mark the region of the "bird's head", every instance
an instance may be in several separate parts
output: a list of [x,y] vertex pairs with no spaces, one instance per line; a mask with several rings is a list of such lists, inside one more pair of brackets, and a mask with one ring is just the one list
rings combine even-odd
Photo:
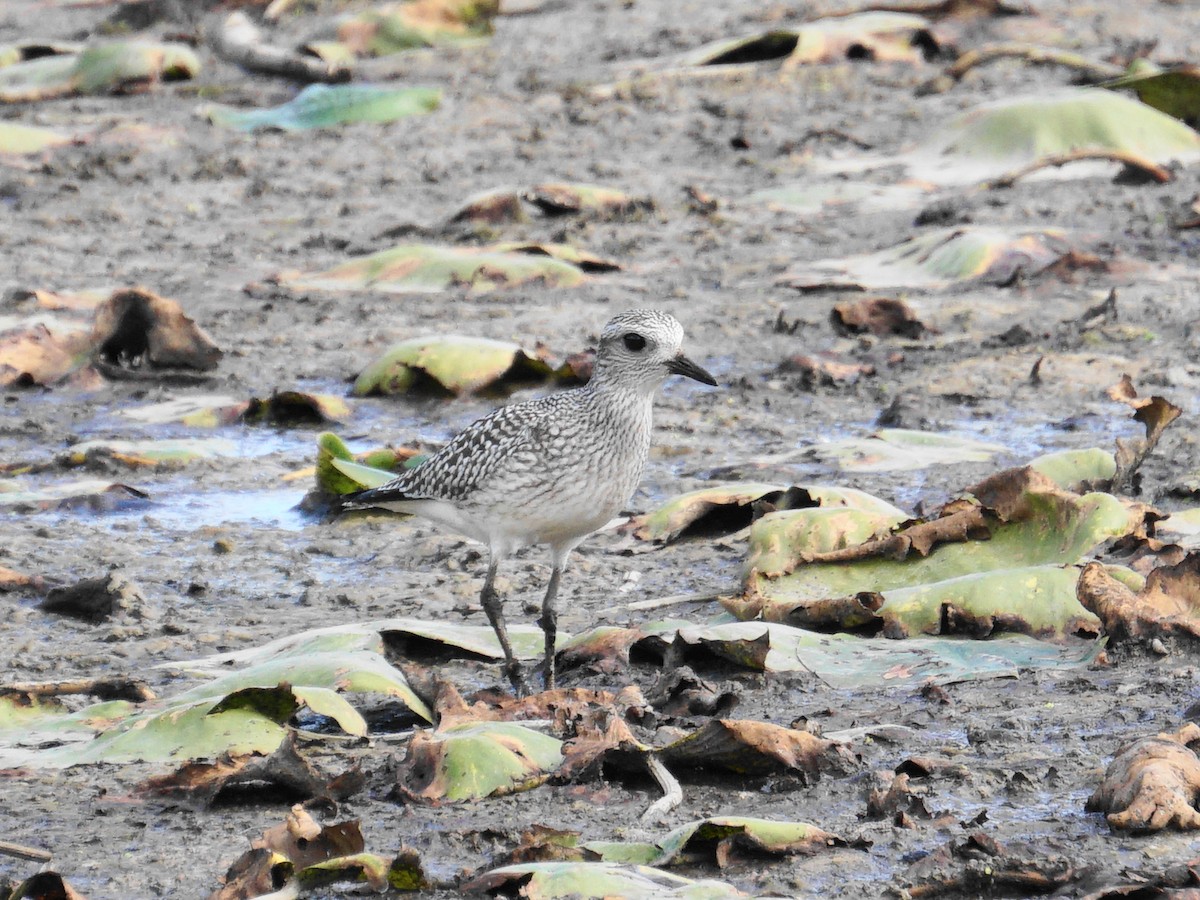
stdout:
[[602,332],[596,358],[595,377],[608,384],[625,386],[644,393],[651,393],[671,374],[679,374],[713,386],[718,383],[709,373],[682,354],[683,328],[671,314],[655,309],[635,309],[618,314],[607,323]]

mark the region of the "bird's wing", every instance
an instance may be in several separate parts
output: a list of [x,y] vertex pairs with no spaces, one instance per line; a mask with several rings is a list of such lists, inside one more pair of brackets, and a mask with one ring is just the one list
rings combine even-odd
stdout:
[[517,459],[536,452],[538,437],[553,416],[552,407],[542,403],[523,403],[501,408],[475,422],[462,431],[433,456],[416,468],[405,472],[381,486],[349,495],[346,500],[353,506],[366,506],[415,500],[443,500],[453,502],[466,498],[506,470]]

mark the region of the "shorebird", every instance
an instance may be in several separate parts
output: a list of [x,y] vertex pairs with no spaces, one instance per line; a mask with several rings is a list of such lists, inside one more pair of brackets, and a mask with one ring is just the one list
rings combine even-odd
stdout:
[[567,559],[576,546],[620,512],[640,483],[650,448],[653,397],[666,377],[675,373],[715,387],[716,379],[682,353],[683,328],[673,316],[655,309],[636,309],[614,316],[602,330],[591,379],[582,387],[505,406],[469,425],[423,464],[378,487],[348,495],[349,508],[375,507],[416,514],[487,545],[490,559],[479,599],[504,653],[506,674],[519,694],[526,691],[519,664],[513,656],[499,595],[493,586],[499,564],[524,546],[549,545],[552,567],[538,622],[545,634],[544,680],[548,690],[555,685],[556,598]]

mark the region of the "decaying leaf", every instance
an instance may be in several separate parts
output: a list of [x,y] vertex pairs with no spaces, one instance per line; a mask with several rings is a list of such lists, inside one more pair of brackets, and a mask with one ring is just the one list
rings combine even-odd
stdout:
[[1102,619],[1106,631],[1117,639],[1146,641],[1156,638],[1182,637],[1194,641],[1200,640],[1200,553],[1190,553],[1177,565],[1164,565],[1151,570],[1141,590],[1134,590],[1117,579],[1097,563],[1090,563],[1082,572],[1078,586],[1078,595],[1082,604]]
[[831,315],[834,327],[849,334],[870,333],[879,336],[894,335],[909,338],[919,338],[929,329],[917,316],[909,304],[900,299],[882,297],[835,303]]
[[510,721],[459,724],[434,731],[418,731],[410,741],[406,756],[397,773],[397,787],[401,796],[415,802],[461,802],[531,789],[543,783],[562,760],[561,741]]
[[297,805],[292,807],[285,822],[266,831],[250,843],[253,849],[261,848],[286,856],[298,869],[339,856],[361,852],[365,845],[358,823],[354,820],[323,826],[318,824],[302,806]]
[[190,438],[192,439],[125,440],[97,439],[74,444],[55,461],[62,467],[102,467],[112,464],[133,468],[178,467],[194,461],[237,456],[238,452],[235,442],[222,438]]
[[112,572],[96,578],[84,579],[73,584],[50,590],[40,606],[43,611],[89,621],[99,621],[117,614],[130,617],[142,617],[146,601],[140,588],[131,580],[119,572]]
[[221,886],[209,896],[208,900],[247,900],[254,897],[267,896],[281,889],[290,882],[294,873],[294,867],[285,856],[263,849],[258,849],[245,852],[221,878]]
[[907,867],[897,879],[912,896],[964,896],[995,892],[1025,896],[1047,896],[1072,884],[1079,877],[1075,859],[1062,855],[1046,856],[1044,844],[1027,848],[1010,848],[983,831],[971,831],[961,840],[952,840],[938,847]]
[[528,220],[520,191],[507,188],[500,188],[482,192],[468,198],[446,221],[451,224],[465,222],[487,225],[524,222]]
[[1077,598],[1076,587],[1080,573],[1077,568],[1050,565],[1008,569],[952,578],[927,585],[891,590],[880,604],[871,604],[884,623],[884,634],[892,638],[911,637],[917,634],[956,633],[985,638],[998,630],[1055,638],[1071,634],[1099,635],[1101,628],[1100,619],[1084,607]]
[[785,359],[776,370],[780,373],[799,373],[800,382],[807,391],[817,386],[839,386],[856,384],[861,378],[874,376],[877,370],[874,364],[846,361],[844,355],[830,351],[820,351],[815,353],[795,354]]
[[17,512],[38,512],[54,510],[85,509],[95,512],[123,510],[145,504],[150,495],[129,485],[94,479],[84,479],[39,486],[23,486],[20,482],[0,481],[0,508]]
[[6,900],[87,900],[84,894],[79,893],[60,873],[52,871],[42,871],[25,880],[15,887]]
[[365,368],[356,378],[352,391],[355,396],[388,395],[420,393],[454,396],[503,391],[546,381],[554,375],[555,370],[543,359],[510,342],[457,335],[440,335],[407,339],[391,346]]
[[57,54],[40,57],[0,68],[0,103],[21,103],[72,95],[140,91],[158,82],[194,78],[202,68],[196,53],[184,45],[131,40],[87,47],[76,54]]
[[1132,64],[1127,74],[1101,84],[1103,88],[1114,89],[1131,88],[1144,104],[1181,120],[1193,127],[1200,125],[1200,67],[1192,64],[1183,64],[1163,69],[1144,59],[1139,59]]
[[441,89],[422,87],[393,88],[363,84],[328,85],[314,84],[306,87],[289,102],[272,108],[246,110],[215,104],[207,105],[202,112],[214,124],[242,132],[272,129],[290,132],[334,127],[357,122],[385,123],[432,112],[440,106]]
[[1116,473],[1116,462],[1112,453],[1096,448],[1089,449],[1060,451],[1043,455],[1030,461],[1029,467],[1052,481],[1062,489],[1077,492],[1089,485],[1107,484]]
[[[141,784],[138,790],[203,809],[210,807],[223,790],[283,791],[289,795],[309,799],[319,798],[337,801],[350,796],[362,787],[363,779],[357,771],[339,773],[335,776],[322,773],[313,760],[303,756],[293,734],[288,736],[270,755],[223,756],[214,761],[195,761],[187,763],[169,775],[152,777]],[[293,853],[286,853],[294,862],[297,858]]]
[[670,543],[688,534],[734,533],[749,525],[752,519],[769,511],[819,502],[802,488],[760,483],[736,483],[688,492],[669,501],[653,512],[636,517],[627,525],[638,540]]
[[796,822],[783,822],[740,816],[722,816],[693,821],[675,829],[654,843],[606,842],[594,841],[583,844],[583,849],[601,861],[658,866],[668,866],[684,862],[709,861],[724,869],[741,855],[760,855],[812,854],[827,848],[845,846],[845,841],[811,824]]
[[92,343],[86,331],[79,328],[64,329],[48,327],[45,323],[39,322],[25,328],[15,328],[0,333],[0,386],[7,387],[36,385],[49,386],[60,382],[80,369],[89,359]]
[[410,0],[406,2],[381,4],[342,19],[337,26],[337,39],[358,56],[379,56],[422,47],[460,44],[479,40],[491,34],[493,19],[499,10],[498,0]]
[[48,586],[46,579],[39,575],[31,575],[0,565],[0,593],[7,593],[26,590],[39,593],[44,593]]
[[533,862],[502,867],[480,875],[463,885],[463,891],[498,895],[519,896],[533,900],[547,900],[570,897],[585,900],[619,897],[629,900],[726,900],[749,897],[731,885],[711,880],[695,881],[648,866],[626,866],[614,863],[596,862]]
[[[1067,88],[1034,95],[1010,97],[976,106],[945,124],[920,146],[906,154],[831,163],[822,167],[832,171],[904,165],[909,178],[943,187],[971,183],[1006,183],[1015,175],[1037,170],[1040,177],[1076,178],[1112,171],[1114,164],[1131,164],[1150,172],[1175,160],[1186,165],[1200,158],[1200,135],[1175,119],[1133,99],[1097,88]],[[1075,160],[1069,167],[1058,164]]]
[[581,267],[542,253],[535,254],[490,248],[444,247],[429,245],[401,245],[316,273],[281,273],[275,277],[279,283],[296,290],[373,290],[391,293],[419,293],[438,292],[461,288],[481,292],[539,282],[549,287],[574,287],[584,282],[586,275]]
[[1119,382],[1107,392],[1113,400],[1127,404],[1134,410],[1134,419],[1144,425],[1146,432],[1145,439],[1117,439],[1116,470],[1112,477],[1111,490],[1119,492],[1129,487],[1142,464],[1156,446],[1166,428],[1182,415],[1183,410],[1165,398],[1156,395],[1149,398],[1139,397],[1130,375],[1124,374]]
[[793,30],[783,29],[732,39],[718,41],[690,52],[683,60],[685,65],[715,66],[784,59],[787,67],[838,61],[843,59],[917,62],[936,51],[937,45],[928,30],[929,21],[918,15],[887,12],[865,12],[856,14],[818,19],[804,24]]
[[349,418],[350,409],[343,399],[334,395],[309,393],[300,391],[277,391],[265,399],[253,398],[246,402],[246,407],[239,417],[240,421],[255,424],[264,423],[287,426],[302,425],[314,426],[343,422]]
[[143,288],[117,290],[96,309],[92,335],[92,342],[97,360],[112,366],[146,364],[155,368],[183,368],[207,371],[216,367],[223,353],[207,334],[188,317],[176,301],[161,297]]
[[301,805],[296,804],[283,823],[267,830],[251,842],[251,848],[232,865],[223,879],[223,887],[210,896],[210,900],[237,900],[273,893],[294,876],[298,883],[311,887],[339,879],[339,871],[352,880],[365,879],[376,891],[387,885],[387,862],[363,852],[365,845],[358,822],[353,820],[321,826]]
[[[745,593],[726,607],[742,618],[760,618],[810,627],[855,628],[880,617],[893,637],[958,628],[977,635],[997,627],[1037,633],[1060,634],[1096,628],[1097,620],[1076,601],[1074,586],[1079,573],[1072,565],[1104,539],[1124,535],[1133,527],[1129,513],[1112,495],[1098,493],[1079,495],[1064,490],[1030,467],[1004,471],[968,489],[969,500],[948,503],[937,516],[859,544],[818,553],[812,551],[810,534],[800,517],[829,515],[823,512],[803,510],[758,521],[752,534]],[[783,542],[790,536],[799,543],[794,547]]]
[[1107,823],[1115,830],[1129,830],[1138,832],[1157,831],[1172,827],[1182,830],[1200,830],[1200,759],[1193,748],[1200,747],[1200,725],[1189,723],[1175,733],[1164,733],[1137,741],[1123,749],[1108,767],[1102,781],[1087,802],[1087,810],[1106,813]]
[[903,511],[831,505],[815,509],[800,509],[769,513],[753,525],[750,535],[750,554],[748,566],[765,577],[771,578],[788,574],[798,565],[821,558],[825,555],[867,544],[875,539],[885,539],[893,528],[909,518]]
[[597,273],[617,271],[621,270],[621,265],[610,259],[605,258],[565,243],[552,242],[510,241],[491,245],[490,250],[500,253],[519,253],[553,258],[576,266],[585,273]]
[[522,195],[523,199],[532,204],[546,215],[576,215],[584,213],[605,218],[619,218],[654,209],[653,201],[646,198],[637,198],[618,190],[596,185],[572,183],[541,183],[528,188]]
[[934,230],[878,252],[818,261],[794,267],[780,279],[780,283],[802,291],[825,289],[862,290],[891,289],[937,290],[968,282],[1009,284],[1019,277],[1033,277],[1047,270],[1071,251],[1067,234],[1060,229],[1006,229],[994,227],[970,226]]
[[[412,690],[402,673],[371,649],[363,649],[360,643],[347,649],[328,649],[328,644],[285,641],[267,652],[231,657],[234,663],[247,659],[250,663],[234,668],[227,663],[214,668],[199,660],[194,667],[196,674],[209,679],[166,699],[137,704],[111,702],[96,704],[71,714],[45,710],[37,721],[12,732],[0,729],[0,765],[50,769],[97,762],[121,763],[140,760],[178,763],[199,758],[273,753],[288,734],[287,723],[303,708],[337,724],[346,734],[366,735],[366,721],[342,694],[384,694],[405,706],[415,720],[431,721],[432,713]],[[171,668],[187,670],[189,665],[173,662]]]
[[267,424],[281,426],[314,426],[345,421],[351,411],[343,398],[327,394],[315,394],[299,391],[280,391],[263,398],[242,399],[221,395],[191,395],[122,411],[122,415],[132,420],[150,424],[164,424],[176,422],[193,427],[212,428],[243,422],[250,424]]
[[660,749],[658,754],[667,765],[674,767],[716,768],[740,774],[757,776],[796,773],[814,776],[823,772],[847,773],[857,767],[856,757],[846,745],[805,732],[765,722],[715,718],[696,731]]

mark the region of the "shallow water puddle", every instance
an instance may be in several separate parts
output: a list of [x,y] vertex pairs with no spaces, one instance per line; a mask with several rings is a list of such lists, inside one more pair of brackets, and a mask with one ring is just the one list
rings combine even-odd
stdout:
[[156,492],[157,499],[141,509],[123,514],[150,517],[164,527],[191,530],[199,527],[237,523],[251,523],[272,526],[291,531],[299,530],[309,523],[309,517],[296,507],[303,495],[293,489],[283,490],[255,490],[251,491],[229,490],[169,496],[164,492]]

